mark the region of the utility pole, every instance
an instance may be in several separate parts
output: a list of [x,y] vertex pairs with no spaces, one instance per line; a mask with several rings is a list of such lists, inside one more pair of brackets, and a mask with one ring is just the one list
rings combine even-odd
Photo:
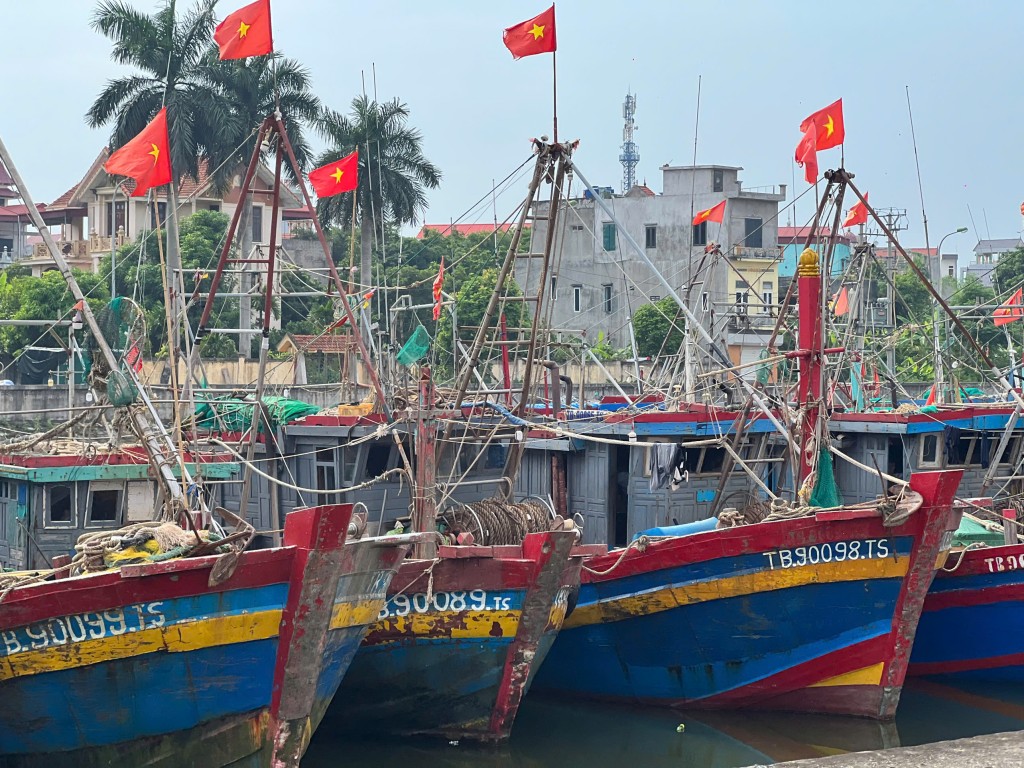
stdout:
[[[905,209],[887,208],[889,209],[874,209],[884,222],[889,234],[873,229],[868,231],[867,234],[886,238],[888,244],[885,265],[887,292],[889,298],[886,317],[886,329],[892,335],[896,330],[896,296],[893,288],[897,269],[897,241],[898,233],[907,229],[907,217]],[[887,375],[890,380],[890,390],[892,405],[896,407],[896,393],[895,388],[896,368],[895,345],[890,342],[887,346],[886,361]]]

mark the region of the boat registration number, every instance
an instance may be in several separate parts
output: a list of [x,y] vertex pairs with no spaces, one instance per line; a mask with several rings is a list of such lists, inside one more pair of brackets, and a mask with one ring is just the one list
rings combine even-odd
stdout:
[[1003,556],[997,556],[984,559],[990,573],[1024,569],[1024,554],[1017,556],[1013,555]]
[[132,633],[164,626],[163,602],[149,602],[101,612],[80,614],[55,618],[22,627],[0,632],[0,645],[7,656],[27,651],[37,650]]
[[882,559],[888,557],[891,553],[889,541],[883,538],[822,543],[762,553],[767,560],[771,570],[797,567],[822,563],[851,561],[867,559]]
[[456,612],[469,610],[478,611],[489,609],[498,610],[510,610],[511,597],[490,594],[484,590],[437,592],[429,596],[423,592],[410,595],[400,594],[390,597],[377,618],[381,620],[391,617],[402,617],[411,613]]

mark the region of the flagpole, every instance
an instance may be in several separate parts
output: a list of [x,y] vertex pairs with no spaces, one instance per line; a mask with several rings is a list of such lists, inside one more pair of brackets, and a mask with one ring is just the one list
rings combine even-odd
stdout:
[[558,143],[558,129],[557,106],[557,69],[556,60],[557,52],[552,50],[553,80],[553,142]]

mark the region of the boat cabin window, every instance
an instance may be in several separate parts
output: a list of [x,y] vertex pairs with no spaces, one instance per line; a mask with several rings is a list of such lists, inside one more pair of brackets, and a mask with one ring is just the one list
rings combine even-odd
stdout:
[[89,507],[87,513],[87,525],[103,523],[116,522],[120,519],[120,515],[123,496],[123,485],[119,482],[113,482],[93,481],[90,485]]
[[952,467],[966,466],[970,465],[973,457],[974,450],[975,438],[968,435],[962,435],[948,442],[946,446],[947,451],[946,462],[947,466]]
[[46,487],[44,493],[44,506],[45,512],[44,525],[48,527],[52,526],[69,527],[74,526],[76,522],[76,516],[74,485],[54,484]]
[[388,442],[374,443],[370,445],[368,450],[365,471],[365,478],[369,479],[377,477],[382,474],[388,469],[393,446],[390,440]]
[[1020,453],[1024,437],[1018,435],[1011,438],[1001,458],[1001,463],[1006,465],[1011,469],[1015,467],[1020,457]]
[[[315,459],[316,486],[318,490],[332,490],[338,488],[335,449],[331,448],[321,448],[316,450]],[[324,503],[331,503],[328,497],[322,497]]]
[[685,448],[681,450],[677,466],[691,475],[710,474],[719,473],[722,469],[726,452],[724,448],[712,446]]
[[939,436],[935,434],[926,434],[920,440],[920,457],[919,464],[921,467],[930,466],[938,466],[939,462],[938,446]]
[[486,455],[484,461],[484,469],[503,469],[505,465],[507,456],[507,444],[503,443],[493,443],[488,446]]

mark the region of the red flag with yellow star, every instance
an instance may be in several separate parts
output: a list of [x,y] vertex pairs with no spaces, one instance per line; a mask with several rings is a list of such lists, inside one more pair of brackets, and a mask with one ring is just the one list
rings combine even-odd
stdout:
[[816,141],[815,150],[820,151],[844,144],[845,130],[843,117],[842,98],[830,105],[808,116],[800,125],[799,130],[806,133],[812,124],[816,129]]
[[706,221],[722,223],[724,219],[724,214],[727,201],[723,200],[718,204],[709,209],[698,212],[693,219],[693,226],[697,226]]
[[868,211],[866,205],[868,194],[864,193],[865,202],[857,201],[849,210],[847,216],[843,222],[842,228],[850,228],[859,224],[865,224],[868,220]]
[[358,183],[358,149],[347,156],[309,172],[309,179],[318,197],[327,197],[355,190]]
[[505,29],[503,35],[503,42],[516,60],[528,56],[556,51],[555,8],[553,4],[552,7],[533,18]]
[[111,155],[104,165],[104,170],[111,175],[120,175],[134,178],[136,185],[130,196],[136,197],[143,196],[150,188],[169,183],[172,179],[166,109],[162,108],[153,120],[136,136]]
[[811,122],[795,150],[795,160],[804,170],[806,181],[810,184],[815,184],[818,176],[817,154],[816,150],[817,132],[815,124]]
[[258,0],[228,15],[215,29],[214,38],[220,50],[220,60],[238,59],[269,54],[273,52],[270,0]]

